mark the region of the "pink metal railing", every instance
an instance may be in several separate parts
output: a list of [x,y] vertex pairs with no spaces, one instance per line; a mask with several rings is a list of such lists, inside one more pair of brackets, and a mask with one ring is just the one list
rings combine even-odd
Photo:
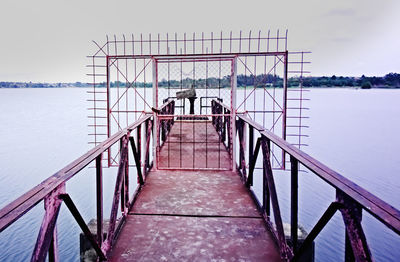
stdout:
[[[118,132],[35,187],[0,210],[0,233],[7,228],[40,202],[44,201],[45,212],[34,249],[32,254],[31,261],[45,261],[47,254],[50,261],[58,261],[57,233],[56,224],[61,204],[64,202],[96,252],[100,260],[106,260],[107,256],[113,245],[117,235],[130,209],[134,203],[138,194],[145,182],[147,174],[151,167],[151,163],[149,163],[150,141],[152,134],[152,114],[145,114],[144,116],[128,127]],[[66,191],[66,182],[76,175],[84,168],[95,161],[96,173],[96,190],[97,238],[92,234],[70,196]],[[113,197],[108,231],[105,239],[103,239],[103,198],[102,167],[103,153],[120,141],[120,157],[114,193]],[[135,160],[138,180],[135,192],[129,196],[129,143]],[[141,136],[146,138],[145,151],[142,155]],[[122,218],[117,221],[118,206],[120,204]],[[132,135],[135,130],[137,135],[136,142]],[[144,155],[143,163],[140,159]]]

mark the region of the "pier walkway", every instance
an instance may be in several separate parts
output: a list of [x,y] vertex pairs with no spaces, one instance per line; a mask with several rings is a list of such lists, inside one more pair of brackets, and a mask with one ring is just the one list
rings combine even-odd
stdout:
[[[229,171],[195,170],[158,170],[149,172],[147,180],[126,220],[125,224],[111,253],[111,261],[242,261],[281,261],[278,250],[262,218],[247,189],[236,172]],[[180,122],[174,124],[167,139],[177,139],[178,135],[182,137],[191,137],[193,123]],[[210,166],[224,165],[228,170],[231,164],[226,151],[222,156],[223,162],[219,162],[218,157],[208,159]],[[194,143],[179,143],[184,148],[175,148],[176,151],[181,150],[188,153],[194,150],[205,150],[201,145],[193,150]],[[160,158],[165,159],[166,154],[171,154],[171,150],[167,141],[167,145],[161,149]],[[218,136],[214,128],[208,128],[210,140]],[[213,145],[208,150],[216,152],[216,148],[225,148],[221,142],[218,146]],[[173,154],[175,162],[183,154]]]

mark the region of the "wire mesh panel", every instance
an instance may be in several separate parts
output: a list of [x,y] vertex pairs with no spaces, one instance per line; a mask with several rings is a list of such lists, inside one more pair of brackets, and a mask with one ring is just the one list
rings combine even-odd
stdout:
[[[201,57],[177,57],[165,59],[157,59],[157,98],[158,104],[168,103],[172,99],[175,103],[175,116],[159,116],[158,122],[162,129],[166,119],[174,118],[174,124],[165,139],[161,138],[157,146],[158,169],[231,169],[232,165],[230,154],[223,143],[211,119],[216,115],[212,115],[211,100],[226,101],[230,106],[232,91],[231,87],[232,63],[232,58],[216,59],[212,56],[203,56]],[[186,98],[181,97],[186,92]]]
[[[274,32],[269,31],[247,32],[232,32],[180,34],[143,34],[109,38],[103,45],[96,43],[94,55],[90,56],[89,75],[92,79],[92,90],[89,90],[90,113],[89,134],[92,138],[90,142],[95,145],[140,117],[143,112],[150,112],[152,107],[157,108],[170,99],[175,99],[175,115],[187,115],[191,113],[190,105],[193,104],[193,115],[211,114],[211,100],[218,99],[232,109],[231,114],[244,114],[274,133],[300,148],[307,144],[303,141],[307,136],[304,131],[307,126],[307,94],[302,85],[302,79],[308,72],[305,67],[309,64],[306,58],[307,52],[287,52],[287,31],[282,34],[278,31]],[[274,168],[285,168],[286,159],[284,153],[278,148],[272,148]],[[188,99],[176,99],[178,91],[188,90],[193,88],[195,92],[194,104]],[[119,149],[107,157],[110,166],[118,157]],[[236,139],[234,121],[232,117],[231,143],[235,144]],[[234,104],[231,89],[234,82],[237,87]],[[230,146],[230,155],[235,154]],[[235,59],[234,71],[231,63]],[[235,79],[231,78],[235,71]],[[208,121],[205,117],[201,121]]]

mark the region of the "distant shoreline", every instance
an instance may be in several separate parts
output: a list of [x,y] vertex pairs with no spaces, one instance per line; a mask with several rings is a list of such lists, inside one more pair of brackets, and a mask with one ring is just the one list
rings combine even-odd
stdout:
[[[387,89],[400,89],[400,74],[396,73],[390,73],[380,77],[374,76],[370,77],[362,75],[361,77],[325,76],[305,76],[301,78],[297,76],[287,78],[287,84],[289,88],[298,88],[301,82],[304,88],[336,88]],[[168,87],[174,89],[186,89],[194,84],[198,88],[203,88],[208,87],[208,89],[229,88],[231,82],[230,75],[218,77],[210,77],[206,79],[196,78],[187,78],[178,80],[170,79],[172,80],[161,79],[158,83],[158,87],[163,88]],[[237,76],[237,84],[238,88],[251,87],[255,85],[261,88],[283,88],[284,80],[277,75],[268,74],[252,75],[245,75],[241,74]],[[22,82],[0,82],[0,88],[93,88],[93,84],[81,82],[59,83],[44,83]],[[117,81],[109,81],[110,88],[121,87],[125,87],[131,83]],[[153,83],[145,82],[137,82],[133,84],[136,88],[151,88]],[[96,83],[96,88],[102,88],[106,87],[106,82]]]
[[[370,88],[363,88],[360,86],[303,86],[304,89],[400,89],[400,86],[373,86]],[[75,89],[84,88],[92,88],[94,87],[89,85],[85,86],[77,86],[69,85],[67,86],[32,86],[8,87],[4,87],[0,86],[0,89],[60,89],[71,88]],[[299,86],[289,86],[288,88],[290,89],[299,88]],[[174,90],[182,90],[179,88],[172,87],[169,89]],[[275,87],[271,86],[267,86],[266,89],[272,89]],[[238,86],[237,88],[239,89],[243,89],[246,87],[242,86]],[[216,87],[210,87],[207,89],[219,89]],[[251,86],[247,86],[247,89],[254,88]],[[103,86],[99,86],[101,87],[95,87],[98,88],[107,88]],[[283,87],[276,87],[274,88],[280,89]],[[222,87],[221,89],[227,89],[226,87]],[[124,86],[120,86],[120,88],[126,87]],[[111,87],[111,89],[117,88],[115,87]],[[135,87],[138,88],[145,88],[143,87]],[[262,86],[257,88],[262,89]],[[144,87],[147,88],[153,88],[151,87]],[[162,88],[166,88],[164,87],[159,87]],[[204,88],[199,88],[202,89]]]

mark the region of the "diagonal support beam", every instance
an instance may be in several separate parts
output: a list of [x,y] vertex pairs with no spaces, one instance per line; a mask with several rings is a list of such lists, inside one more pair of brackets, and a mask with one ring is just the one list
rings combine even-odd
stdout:
[[89,241],[94,249],[101,260],[107,260],[105,255],[101,249],[95,238],[86,224],[84,220],[73,202],[69,194],[61,194],[60,197],[64,202],[68,208],[75,219],[82,230],[85,236]]
[[270,195],[276,228],[277,238],[281,256],[282,259],[290,259],[292,256],[290,249],[287,244],[283,228],[282,218],[281,216],[277,194],[273,176],[272,168],[270,160],[270,147],[266,137],[262,136],[261,145],[263,153],[264,175],[265,179],[266,179]]
[[135,142],[133,137],[129,137],[130,142],[134,158],[136,166],[139,183],[141,185],[145,184],[144,183],[144,180],[142,174],[141,168],[140,159],[138,152],[136,148]]
[[328,208],[308,235],[307,236],[303,243],[299,248],[295,254],[291,261],[293,262],[295,261],[299,261],[299,260],[304,252],[304,251],[308,249],[314,240],[333,216],[336,212],[338,210],[344,206],[341,203],[337,202],[332,202]]
[[254,171],[256,163],[260,148],[261,142],[261,138],[258,138],[256,144],[252,158],[250,162],[249,169],[249,173],[247,183],[246,185],[249,187],[253,185],[253,181]]

